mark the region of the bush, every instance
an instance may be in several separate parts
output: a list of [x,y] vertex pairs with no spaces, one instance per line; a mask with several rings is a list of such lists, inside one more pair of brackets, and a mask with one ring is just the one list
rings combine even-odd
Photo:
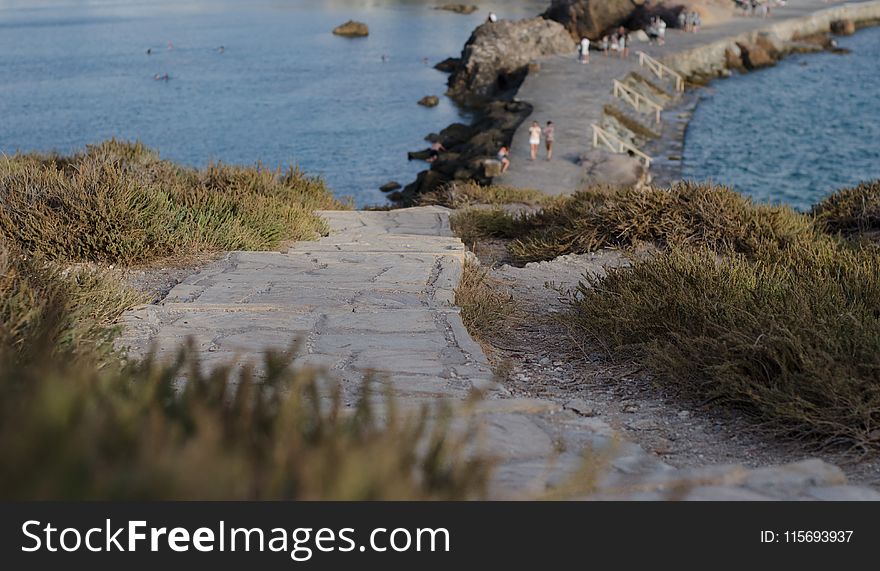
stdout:
[[82,357],[103,358],[109,354],[115,329],[109,324],[126,309],[140,300],[137,295],[103,273],[85,268],[72,268],[62,272],[53,264],[39,261],[21,254],[0,239],[0,360],[4,359],[8,362],[38,357],[55,358],[62,354]]
[[162,159],[141,145],[109,141],[73,156],[27,155],[0,158],[0,235],[29,255],[38,255],[52,261],[95,262],[136,264],[167,256],[213,250],[272,249],[285,240],[309,239],[327,230],[323,221],[313,213],[315,209],[341,207],[318,179],[309,178],[296,169],[281,171],[214,164],[203,170],[184,169]]
[[561,255],[586,253],[604,247],[628,247],[640,242],[649,242],[662,247],[674,245],[706,245],[718,251],[730,250],[750,254],[762,249],[769,242],[784,248],[795,242],[811,239],[816,232],[809,219],[786,207],[756,206],[748,199],[728,188],[684,182],[670,188],[624,189],[601,187],[579,192],[524,219],[518,229],[522,237],[510,244],[511,253],[521,263],[550,260]]
[[438,205],[453,208],[459,208],[476,205],[492,205],[496,206],[518,204],[531,206],[551,202],[556,198],[538,190],[526,189],[497,185],[483,186],[473,182],[455,182],[439,190],[419,195],[417,202],[419,206],[432,205]]
[[488,275],[488,271],[483,269],[475,262],[467,261],[464,265],[461,279],[455,291],[455,304],[461,308],[461,315],[463,323],[470,332],[480,339],[488,339],[495,338],[507,327],[510,320],[516,312],[513,296],[509,293],[502,290]]
[[[353,411],[344,409],[339,388],[322,398],[319,373],[289,368],[289,357],[279,354],[266,355],[266,375],[257,380],[248,367],[236,374],[226,367],[203,373],[191,347],[172,364],[163,366],[150,359],[127,368],[99,368],[75,359],[37,359],[26,362],[0,362],[0,447],[5,455],[0,475],[0,495],[5,499],[245,500],[300,499],[366,500],[383,499],[464,499],[484,496],[489,465],[474,456],[464,457],[465,434],[450,436],[446,417],[422,410],[420,414],[402,414],[386,399],[381,417],[372,410],[375,399],[366,392]],[[188,380],[179,389],[176,382],[184,374]]]
[[878,180],[839,191],[831,195],[815,206],[812,211],[819,225],[826,231],[851,236],[859,234],[880,232],[880,180]]
[[722,257],[707,247],[673,249],[646,260],[636,261],[631,269],[610,269],[606,278],[590,279],[580,286],[572,317],[587,335],[605,341],[619,354],[644,359],[663,382],[702,400],[736,405],[773,427],[795,436],[873,448],[880,447],[880,302],[880,255],[875,251],[850,248],[828,237],[795,248],[759,250],[751,257],[731,250]]

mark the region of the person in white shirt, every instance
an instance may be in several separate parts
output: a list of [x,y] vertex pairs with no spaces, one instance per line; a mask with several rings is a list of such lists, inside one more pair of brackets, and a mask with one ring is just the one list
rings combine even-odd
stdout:
[[539,145],[540,145],[542,133],[542,129],[537,121],[533,121],[529,131],[530,156],[532,161],[536,160]]
[[494,12],[490,12],[488,16],[487,22],[490,23],[495,23],[499,20],[497,16]]
[[588,64],[589,60],[590,40],[584,36],[581,41],[579,46],[580,60],[581,64]]

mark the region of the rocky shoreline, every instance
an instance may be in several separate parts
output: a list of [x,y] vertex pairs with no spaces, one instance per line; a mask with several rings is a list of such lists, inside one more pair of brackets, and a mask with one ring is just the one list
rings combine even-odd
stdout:
[[[834,37],[851,35],[864,28],[880,25],[880,3],[870,3],[857,12],[851,12],[852,8],[847,6],[841,16],[851,16],[857,19],[842,18],[830,20],[826,31],[814,31],[825,27],[816,23],[816,17],[807,19],[810,27],[804,28],[806,32],[794,32],[789,39],[782,39],[776,29],[776,25],[752,34],[750,38],[734,38],[725,50],[724,67],[707,61],[702,65],[685,68],[691,71],[685,77],[689,86],[696,88],[706,87],[716,80],[729,78],[736,73],[745,73],[773,66],[790,56],[796,54],[829,52],[844,55],[850,51],[838,47]],[[703,96],[699,91],[689,89],[684,97],[665,110],[666,120],[660,137],[648,143],[644,150],[655,159],[651,171],[653,183],[662,186],[667,186],[682,177],[684,153],[689,123]],[[800,27],[795,20],[779,26],[786,30],[795,30]],[[670,60],[686,61],[695,54],[683,55],[674,55]],[[817,21],[828,20],[827,16]]]

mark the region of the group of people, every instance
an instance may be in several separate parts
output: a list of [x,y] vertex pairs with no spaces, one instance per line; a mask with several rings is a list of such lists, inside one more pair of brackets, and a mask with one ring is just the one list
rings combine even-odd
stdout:
[[743,16],[758,16],[766,18],[772,16],[772,6],[774,3],[779,6],[785,6],[786,2],[785,0],[776,0],[772,2],[769,0],[735,0],[736,5],[742,12]]
[[[624,58],[629,55],[630,43],[630,36],[629,32],[625,27],[621,26],[618,30],[609,35],[605,35],[598,43],[598,50],[602,51],[603,55],[607,56],[609,51],[617,54],[619,58]],[[589,63],[589,50],[591,45],[589,39],[583,38],[579,46],[580,61],[583,63]]]
[[651,18],[649,25],[646,27],[645,31],[650,41],[655,42],[661,46],[665,44],[665,40],[667,25],[666,21],[657,15]]
[[702,24],[701,17],[699,13],[695,11],[682,10],[678,15],[678,27],[686,32],[697,32]]
[[[546,126],[542,128],[537,121],[533,121],[529,129],[530,157],[532,161],[537,160],[538,150],[543,138],[546,150],[546,161],[552,160],[555,137],[555,124],[551,121],[547,121]],[[496,158],[501,165],[501,174],[507,173],[511,164],[508,146],[502,146],[498,152]]]

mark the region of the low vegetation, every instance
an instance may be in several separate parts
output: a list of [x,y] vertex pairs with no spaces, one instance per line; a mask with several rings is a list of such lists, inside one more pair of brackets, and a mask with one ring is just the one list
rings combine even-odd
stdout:
[[438,205],[450,208],[461,208],[478,205],[489,205],[493,206],[516,205],[535,206],[550,203],[557,199],[538,190],[518,188],[500,185],[484,186],[471,182],[455,182],[434,192],[418,195],[418,206]]
[[611,269],[605,277],[584,279],[572,301],[571,321],[584,337],[598,342],[617,357],[645,362],[658,380],[700,401],[734,406],[782,434],[816,443],[880,449],[880,250],[863,236],[879,229],[880,187],[877,182],[838,192],[805,215],[784,207],[757,205],[727,188],[683,183],[668,189],[591,189],[545,207],[534,213],[515,217],[498,210],[466,215],[458,223],[474,237],[506,237],[515,260],[524,263],[611,247],[631,251],[650,243],[652,254],[633,256],[631,268]]
[[474,262],[468,261],[464,266],[462,277],[455,291],[455,304],[460,307],[462,320],[470,333],[481,340],[495,339],[502,334],[516,311],[515,304],[512,295],[500,288],[489,276],[487,271]]
[[880,181],[875,181],[868,183],[864,183],[853,188],[845,189],[831,195],[814,207],[813,212],[818,224],[825,230],[832,233],[841,233],[846,236],[853,236],[861,234],[867,234],[875,238],[880,231]]
[[[464,454],[465,433],[452,437],[445,419],[437,414],[401,414],[387,398],[382,416],[373,413],[374,398],[366,394],[353,409],[345,409],[338,388],[327,395],[319,373],[289,367],[290,355],[267,354],[264,374],[257,380],[252,369],[219,368],[204,373],[192,349],[184,349],[175,363],[160,364],[150,359],[135,365],[98,368],[83,360],[63,358],[0,362],[0,448],[4,453],[4,467],[0,472],[0,496],[7,499],[223,499],[323,499],[346,500],[401,499],[458,499],[482,497],[490,465]],[[187,380],[180,389],[177,382],[185,374]]]
[[172,255],[219,250],[248,249],[254,250],[271,249],[286,240],[310,239],[326,231],[324,223],[314,213],[315,209],[343,207],[332,196],[320,179],[311,178],[294,168],[283,171],[215,164],[202,170],[188,169],[162,159],[143,145],[110,140],[73,156],[21,155],[0,158],[0,236],[26,254],[61,262],[97,262],[132,265]]

